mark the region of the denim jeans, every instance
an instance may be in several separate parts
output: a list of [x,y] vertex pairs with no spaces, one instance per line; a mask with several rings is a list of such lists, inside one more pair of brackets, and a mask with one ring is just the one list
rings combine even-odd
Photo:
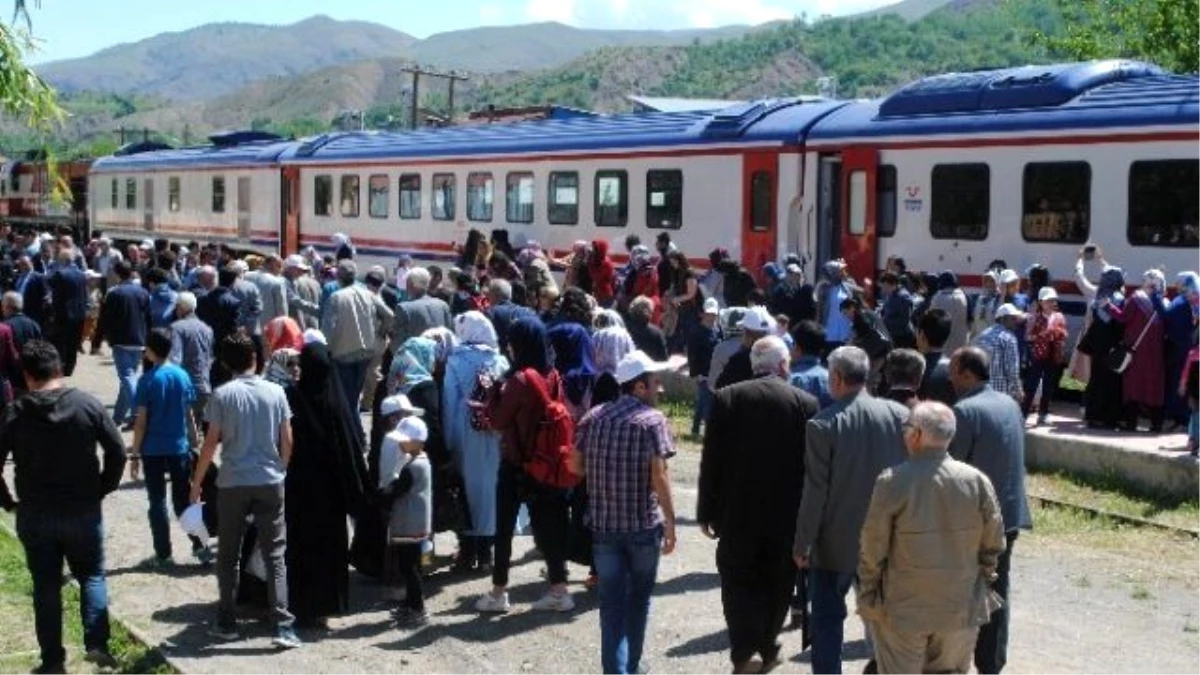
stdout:
[[642,655],[652,592],[655,585],[661,550],[663,531],[661,526],[648,530],[626,533],[610,533],[596,532],[593,536],[593,554],[598,580],[601,632],[601,659],[603,673],[625,674],[638,672]]
[[713,393],[708,386],[705,378],[700,378],[697,382],[697,394],[695,399],[691,429],[692,435],[699,435],[702,424],[707,425],[707,420],[711,406]]
[[[171,497],[173,512],[177,516],[189,506],[189,493],[192,467],[190,453],[172,456],[142,456],[142,470],[149,503],[148,515],[155,553],[158,558],[168,558],[172,556],[172,550],[170,532],[170,519],[166,507],[166,483],[168,476],[171,484]],[[193,551],[203,548],[200,540],[190,536]]]
[[852,586],[856,585],[856,574],[818,569],[810,569],[809,596],[811,604],[810,629],[812,640],[812,673],[840,674],[842,670],[841,658],[844,639],[844,623],[847,616],[846,595]]
[[143,349],[139,347],[125,347],[113,346],[112,353],[114,365],[119,382],[119,393],[113,411],[113,419],[116,424],[121,425],[132,420],[135,406],[135,395],[139,377],[138,372],[142,359]]
[[107,591],[104,573],[103,526],[101,510],[98,504],[94,509],[76,513],[58,513],[19,507],[16,519],[17,533],[25,551],[27,566],[32,577],[35,627],[43,664],[58,665],[65,663],[65,651],[62,644],[62,566],[64,558],[72,574],[80,586],[80,611],[86,649],[107,651],[110,634]]

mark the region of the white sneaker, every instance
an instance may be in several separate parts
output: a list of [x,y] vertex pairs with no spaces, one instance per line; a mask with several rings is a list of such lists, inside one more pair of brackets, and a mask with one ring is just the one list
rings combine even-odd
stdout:
[[508,595],[506,591],[498,596],[490,592],[480,597],[475,604],[476,610],[482,613],[508,613],[511,608]]
[[569,592],[565,592],[561,594],[556,594],[552,592],[548,592],[537,601],[533,603],[532,608],[536,610],[562,612],[567,612],[572,611],[576,606]]

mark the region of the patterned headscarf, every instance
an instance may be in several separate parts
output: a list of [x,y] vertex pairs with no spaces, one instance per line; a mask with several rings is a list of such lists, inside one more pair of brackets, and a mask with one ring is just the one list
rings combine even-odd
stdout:
[[423,337],[414,337],[405,341],[393,359],[389,372],[387,384],[389,395],[397,393],[407,394],[417,385],[426,381],[432,380],[436,362],[437,344],[433,340]]
[[603,329],[613,327],[625,328],[625,323],[619,312],[613,309],[603,309],[597,315],[594,324],[598,329]]
[[298,351],[302,349],[304,345],[303,330],[295,320],[286,316],[280,316],[271,320],[263,327],[264,335],[269,354],[274,354],[278,349],[289,348]]
[[639,270],[651,264],[652,262],[652,255],[650,249],[644,245],[637,245],[630,251],[630,264],[633,269]]
[[269,359],[268,367],[264,375],[265,380],[281,386],[291,385],[295,381],[288,367],[289,362],[299,359],[300,350],[288,347],[281,347],[273,351]]
[[454,348],[458,346],[459,341],[454,332],[447,328],[443,327],[435,327],[427,330],[420,336],[431,340],[435,346],[435,360],[439,363],[444,363]]
[[1166,288],[1166,282],[1164,274],[1159,269],[1149,269],[1144,272],[1143,279],[1144,283],[1149,284],[1153,293],[1157,295],[1165,294]]
[[623,326],[610,326],[599,330],[592,336],[592,340],[595,354],[594,363],[597,373],[615,375],[618,363],[629,353],[636,349],[630,334]]

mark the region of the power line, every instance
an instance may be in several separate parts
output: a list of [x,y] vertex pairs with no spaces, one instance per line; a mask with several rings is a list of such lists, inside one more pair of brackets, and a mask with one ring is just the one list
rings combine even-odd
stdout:
[[411,114],[410,127],[415,130],[418,126],[419,116],[419,80],[422,75],[448,80],[449,87],[448,105],[449,109],[447,120],[452,123],[454,112],[454,91],[456,82],[470,80],[467,76],[456,71],[440,71],[423,68],[419,66],[411,66],[400,69],[404,72],[411,74],[413,78],[412,87]]

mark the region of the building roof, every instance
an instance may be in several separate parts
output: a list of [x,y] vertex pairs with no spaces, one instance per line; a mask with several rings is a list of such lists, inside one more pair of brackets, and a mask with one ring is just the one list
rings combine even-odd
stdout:
[[636,112],[686,112],[713,111],[746,103],[745,101],[697,98],[654,97],[637,95],[630,95],[625,98],[635,104]]

